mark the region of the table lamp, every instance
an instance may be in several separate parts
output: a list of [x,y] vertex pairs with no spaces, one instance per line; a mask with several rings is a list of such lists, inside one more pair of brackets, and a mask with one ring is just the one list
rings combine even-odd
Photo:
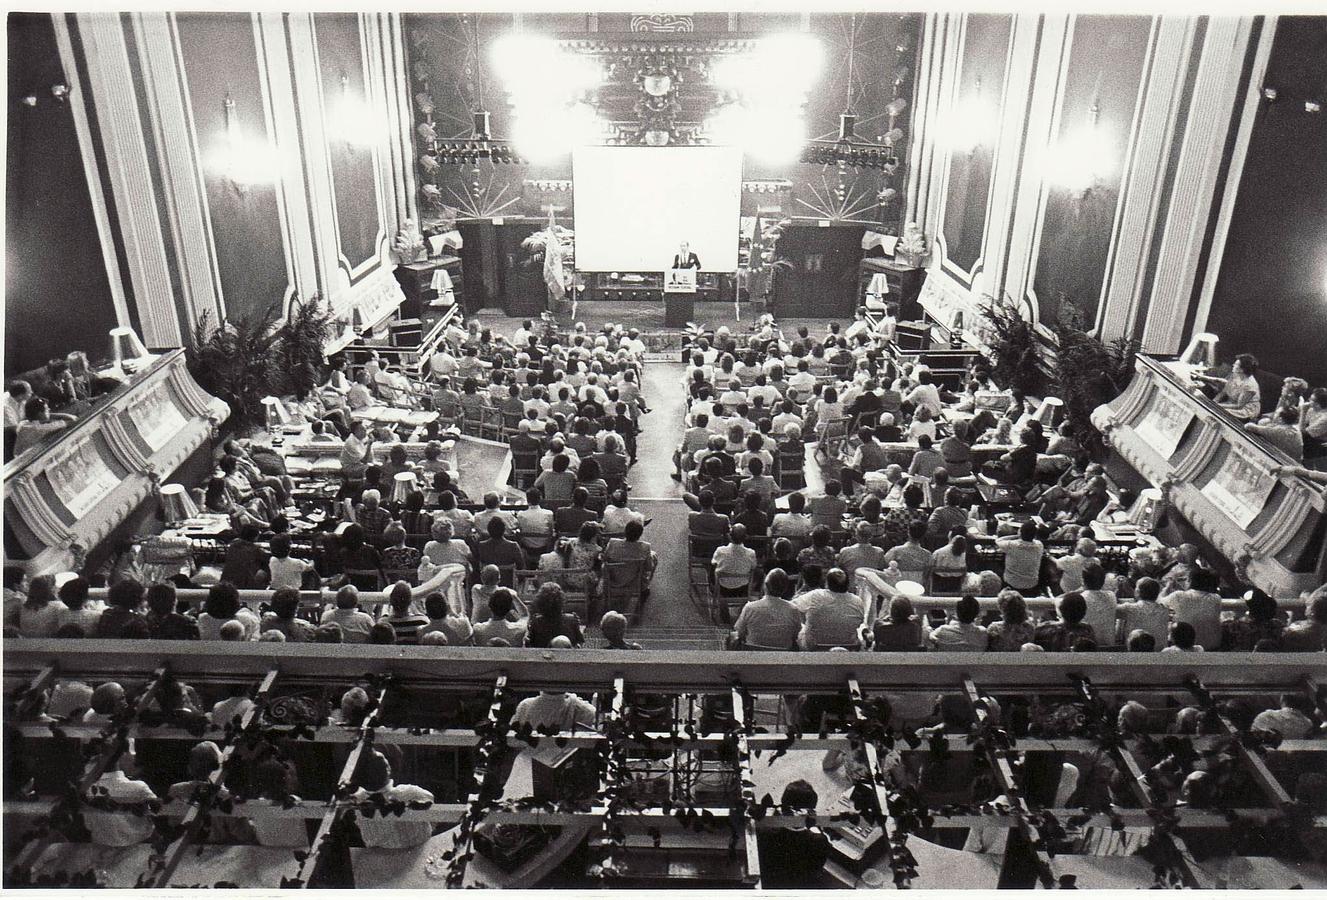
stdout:
[[1203,332],[1194,335],[1190,343],[1180,357],[1179,362],[1204,369],[1213,367],[1216,363],[1216,345],[1219,340],[1218,336],[1209,332]]
[[910,598],[920,598],[924,596],[925,592],[924,586],[920,583],[908,580],[898,581],[895,587],[898,593]]
[[184,484],[172,483],[161,486],[160,494],[163,513],[166,523],[171,524],[186,520],[198,515],[199,510]]
[[125,325],[110,329],[111,356],[113,363],[127,373],[132,373],[145,366],[153,357],[133,330]]
[[266,426],[269,431],[276,431],[290,422],[290,415],[279,398],[274,396],[267,396],[261,400],[264,410]]
[[1052,427],[1058,414],[1058,410],[1063,407],[1063,399],[1055,397],[1045,397],[1032,417],[1041,422],[1043,426],[1048,428]]
[[390,502],[404,504],[409,494],[417,490],[417,475],[413,472],[399,472],[394,477]]

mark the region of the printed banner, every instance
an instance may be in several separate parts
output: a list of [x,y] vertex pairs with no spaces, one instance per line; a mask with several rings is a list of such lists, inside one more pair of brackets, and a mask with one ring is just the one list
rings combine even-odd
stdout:
[[1241,528],[1245,530],[1262,509],[1277,481],[1267,470],[1264,461],[1252,452],[1232,444],[1226,459],[1212,480],[1202,488],[1202,494]]

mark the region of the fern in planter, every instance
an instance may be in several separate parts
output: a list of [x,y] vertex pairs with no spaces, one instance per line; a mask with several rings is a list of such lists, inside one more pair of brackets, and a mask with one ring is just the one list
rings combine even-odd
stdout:
[[999,300],[988,295],[983,297],[984,305],[982,336],[994,360],[992,374],[998,384],[1032,394],[1040,393],[1045,381],[1040,364],[1039,345],[1033,325],[1023,317],[1015,302],[1007,296]]
[[1134,359],[1139,348],[1138,341],[1119,337],[1108,344],[1085,332],[1064,324],[1055,329],[1059,344],[1055,360],[1055,376],[1069,426],[1075,439],[1096,456],[1104,450],[1100,434],[1090,420],[1091,414],[1097,407],[1118,397],[1131,380],[1134,369]]
[[211,327],[209,314],[205,313],[196,324],[186,355],[189,371],[204,389],[228,403],[237,425],[256,425],[265,420],[261,401],[281,382],[282,361],[277,351],[278,335],[275,326],[279,309],[274,303],[261,313],[234,319],[224,319],[215,327]]
[[324,348],[339,328],[329,305],[323,305],[320,295],[314,294],[305,302],[296,297],[292,299],[286,319],[278,332],[278,355],[280,362],[280,394],[292,394],[302,400],[320,384],[325,355]]

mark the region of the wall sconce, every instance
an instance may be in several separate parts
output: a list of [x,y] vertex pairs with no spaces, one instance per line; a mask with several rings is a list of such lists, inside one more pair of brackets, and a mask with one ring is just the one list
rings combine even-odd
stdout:
[[1071,130],[1052,148],[1047,169],[1049,180],[1068,191],[1078,199],[1084,196],[1111,174],[1117,162],[1116,153],[1106,132],[1099,125],[1100,112],[1099,99],[1101,77],[1099,73],[1092,101],[1081,124]]
[[30,94],[21,98],[21,102],[28,107],[36,107],[39,99],[34,95]]
[[272,147],[264,140],[250,140],[244,135],[234,99],[228,91],[223,100],[224,120],[224,136],[214,164],[230,183],[233,189],[241,196],[247,195],[249,188],[254,185],[273,181],[276,169],[276,158]]
[[996,112],[984,96],[981,76],[977,76],[972,94],[956,103],[947,117],[943,134],[953,154],[963,153],[974,154],[978,148],[989,141],[993,142],[993,135],[998,127]]
[[57,101],[63,103],[70,92],[68,86],[63,83],[58,83],[51,86],[51,94]]
[[340,96],[329,113],[329,133],[336,139],[347,144],[362,146],[371,146],[384,127],[364,100],[351,90],[349,77],[343,74],[340,78]]

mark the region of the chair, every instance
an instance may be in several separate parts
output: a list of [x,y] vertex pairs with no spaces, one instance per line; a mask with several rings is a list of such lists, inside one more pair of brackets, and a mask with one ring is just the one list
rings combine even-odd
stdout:
[[540,451],[534,451],[512,452],[512,480],[515,486],[523,490],[528,490],[540,473]]
[[479,437],[496,441],[503,440],[503,414],[495,407],[486,405],[480,408],[480,424]]
[[690,600],[703,611],[710,612],[712,605],[711,562],[717,539],[688,535],[688,583]]
[[383,587],[383,573],[377,569],[361,569],[345,568],[343,573],[348,583],[353,583],[357,585],[371,583],[375,584],[373,588],[361,588],[361,590],[372,590],[381,591]]
[[457,427],[462,417],[459,403],[453,399],[434,405],[439,417],[438,422],[439,427],[444,430]]
[[622,611],[631,621],[636,618],[643,602],[646,564],[644,560],[624,560],[604,563],[601,590],[602,605],[605,611],[609,610]]
[[776,480],[780,490],[788,492],[801,490],[806,487],[806,482],[804,470],[804,447],[800,445],[792,449],[780,449],[776,460],[777,468]]
[[392,568],[383,570],[384,579],[387,585],[392,585],[399,581],[405,581],[413,587],[418,586],[418,568]]
[[530,533],[522,532],[515,540],[530,554],[537,556],[549,551],[555,545],[556,536],[552,531],[541,533]]
[[461,405],[461,429],[463,433],[473,436],[482,436],[483,420],[483,408],[479,407]]
[[849,419],[844,417],[826,421],[816,445],[815,454],[817,458],[831,459],[836,457],[841,451],[849,435]]
[[519,433],[519,424],[523,418],[522,414],[509,412],[500,412],[501,418],[500,431],[502,440],[510,440],[510,438]]

